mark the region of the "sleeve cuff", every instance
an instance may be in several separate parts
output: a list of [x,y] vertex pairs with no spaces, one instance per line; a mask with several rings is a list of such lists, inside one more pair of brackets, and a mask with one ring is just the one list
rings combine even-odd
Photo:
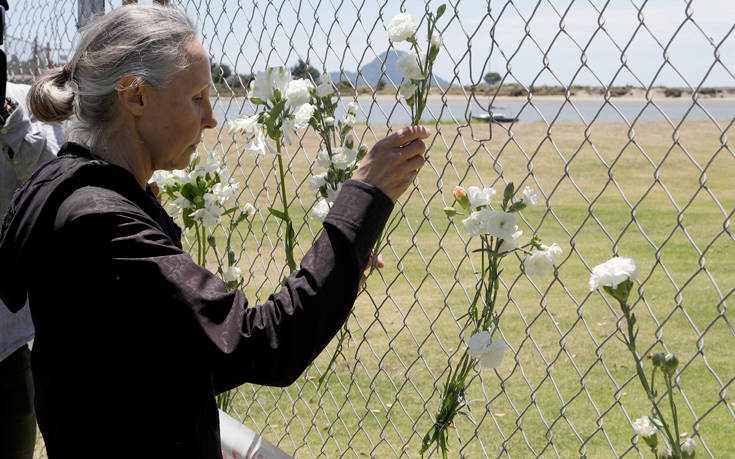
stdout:
[[324,221],[324,225],[330,225],[340,230],[355,249],[358,256],[369,257],[370,250],[372,249],[385,225],[394,207],[393,201],[377,187],[360,181],[351,179],[345,182],[338,196]]

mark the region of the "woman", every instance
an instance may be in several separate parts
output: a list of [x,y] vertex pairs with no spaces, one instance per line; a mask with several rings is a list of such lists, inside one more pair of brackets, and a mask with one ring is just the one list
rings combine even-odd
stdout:
[[194,263],[181,247],[180,232],[145,185],[155,170],[186,167],[205,129],[217,126],[208,97],[211,80],[209,60],[188,17],[177,9],[154,6],[124,6],[89,26],[69,64],[44,75],[35,83],[28,100],[38,119],[55,122],[75,117],[76,121],[58,158],[35,172],[16,194],[4,223],[0,248],[0,296],[12,311],[22,306],[28,296],[36,331],[33,359],[37,417],[50,457],[220,457],[215,394],[247,382],[280,386],[291,384],[334,336],[347,317],[355,299],[364,265],[397,197],[404,192],[423,164],[425,128],[406,128],[378,142],[346,184],[324,222],[324,230],[285,285],[262,305],[248,308],[242,291],[228,292],[220,279]]

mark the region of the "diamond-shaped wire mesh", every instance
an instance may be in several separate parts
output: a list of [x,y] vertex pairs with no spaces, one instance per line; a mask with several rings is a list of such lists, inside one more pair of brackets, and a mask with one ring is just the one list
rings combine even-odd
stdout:
[[[648,413],[647,401],[637,382],[632,362],[618,339],[625,326],[617,306],[586,286],[591,267],[615,254],[633,256],[642,268],[635,299],[642,355],[664,349],[680,356],[677,399],[684,432],[697,440],[699,456],[728,457],[735,432],[735,400],[727,392],[735,377],[729,353],[735,337],[727,305],[735,287],[735,239],[733,232],[735,154],[727,136],[735,121],[733,101],[735,84],[735,9],[725,1],[597,0],[447,0],[447,12],[438,25],[445,38],[435,70],[440,80],[430,100],[426,120],[435,133],[427,143],[431,157],[412,188],[397,204],[384,255],[387,267],[370,278],[348,323],[350,334],[324,389],[315,385],[335,349],[333,343],[296,384],[282,389],[244,385],[236,391],[233,415],[293,456],[417,456],[422,437],[433,421],[442,382],[468,339],[461,325],[477,281],[476,242],[468,238],[459,221],[449,222],[442,213],[455,185],[531,186],[539,191],[541,205],[523,211],[521,230],[564,246],[565,257],[551,277],[529,279],[520,268],[521,256],[507,258],[502,272],[500,333],[510,349],[498,371],[475,372],[463,415],[451,429],[450,447],[456,456],[574,457],[644,456],[649,452],[633,435],[631,421]],[[408,110],[396,93],[400,82],[391,67],[398,48],[387,41],[384,26],[401,9],[423,21],[441,2],[294,0],[175,0],[201,27],[201,40],[217,64],[214,104],[221,125],[205,141],[207,148],[219,150],[243,187],[238,203],[253,202],[261,210],[252,222],[239,228],[234,240],[243,248],[237,255],[251,303],[257,304],[277,288],[285,265],[279,223],[262,210],[279,200],[273,157],[251,157],[224,127],[226,120],[255,111],[239,89],[247,85],[248,75],[273,65],[293,65],[301,58],[339,82],[341,103],[359,100],[357,137],[368,146],[409,120]],[[45,66],[66,63],[77,35],[77,2],[26,0],[12,3],[6,46],[11,81],[30,82]],[[303,255],[320,229],[307,215],[317,198],[307,185],[319,144],[307,131],[286,151],[288,198],[296,214],[297,256]],[[489,124],[465,121],[477,113],[501,112],[514,122]],[[502,79],[490,86],[482,78],[492,70]],[[120,5],[120,0],[105,2],[107,11]]]

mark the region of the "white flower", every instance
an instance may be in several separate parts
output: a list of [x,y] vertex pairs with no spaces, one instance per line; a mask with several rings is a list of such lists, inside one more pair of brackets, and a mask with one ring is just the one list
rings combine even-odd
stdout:
[[316,106],[306,103],[302,104],[294,114],[295,123],[298,129],[301,129],[307,126],[314,113]]
[[655,426],[651,423],[649,418],[645,415],[644,417],[636,419],[633,424],[633,429],[636,434],[637,435],[643,438],[649,438],[656,434],[656,430]]
[[506,347],[504,343],[501,339],[492,340],[492,335],[487,331],[483,331],[473,335],[470,339],[468,345],[468,354],[473,357],[477,358],[484,369],[489,369],[497,367],[502,362]]
[[348,104],[347,109],[348,114],[355,115],[356,115],[359,108],[359,106],[357,102],[353,101]]
[[264,155],[271,150],[267,143],[264,130],[261,126],[256,132],[243,147],[246,150],[258,154]]
[[206,227],[210,227],[216,225],[219,221],[221,214],[221,209],[216,206],[204,206],[206,207],[197,210],[190,214],[189,216],[194,219],[198,220]]
[[167,186],[172,186],[176,185],[176,177],[172,172],[163,170],[158,170],[153,173],[151,178],[150,183],[156,183],[161,190]]
[[184,209],[188,209],[192,207],[192,203],[184,196],[180,196],[174,200],[170,202],[170,210],[169,214],[173,216],[177,215],[183,212]]
[[342,146],[334,149],[332,157],[332,162],[337,169],[343,170],[353,166],[357,157],[357,151]]
[[430,43],[432,46],[440,47],[443,43],[443,38],[441,34],[435,31],[434,31],[431,36]]
[[257,72],[255,79],[250,83],[251,97],[255,97],[265,101],[273,97],[277,89],[283,97],[291,79],[290,71],[284,67],[273,67],[263,71]]
[[488,220],[487,219],[485,233],[500,239],[512,239],[514,233],[517,229],[516,222],[518,217],[514,214],[501,211],[492,211]]
[[334,124],[334,118],[332,117],[328,117],[324,118],[324,124],[327,126],[333,126]]
[[309,187],[311,190],[315,190],[319,188],[325,184],[329,172],[322,172],[324,173],[316,174],[311,177],[309,183]]
[[322,150],[318,152],[316,159],[317,165],[323,168],[328,168],[331,166],[332,162],[330,158],[329,153],[327,150]]
[[396,42],[400,42],[404,41],[408,38],[413,36],[416,30],[416,24],[412,15],[408,13],[400,13],[393,17],[389,25],[386,30],[390,40]]
[[483,208],[478,211],[474,211],[470,216],[462,221],[468,236],[473,237],[482,234],[486,234],[486,230],[491,212],[488,208]]
[[240,118],[233,120],[229,120],[229,134],[231,135],[238,132],[242,132],[246,135],[253,135],[256,131],[259,126],[258,120],[259,116],[257,115],[252,115],[252,116]]
[[673,453],[671,449],[667,447],[664,447],[659,453],[659,459],[664,459],[673,458]]
[[310,216],[314,219],[323,222],[327,215],[331,206],[331,205],[326,199],[322,199],[311,209]]
[[215,184],[212,188],[212,193],[216,198],[218,203],[222,205],[229,200],[235,197],[237,191],[239,187],[239,183],[235,182],[230,184],[220,182]]
[[242,208],[243,212],[248,215],[252,217],[256,212],[256,208],[249,202],[242,206]]
[[525,204],[530,205],[537,205],[539,200],[538,196],[536,192],[533,188],[527,186],[523,189],[522,196],[522,200]]
[[210,151],[204,159],[199,162],[195,171],[197,176],[203,176],[208,173],[213,174],[219,172],[222,166],[222,162],[218,154],[214,151]]
[[532,250],[530,254],[526,256],[523,263],[525,272],[529,275],[534,275],[543,276],[549,273],[552,269],[554,265],[560,261],[563,251],[556,243],[555,243],[550,246],[541,245],[542,250]]
[[425,77],[423,73],[419,58],[414,53],[405,53],[398,57],[396,61],[396,69],[401,72],[404,78],[414,80],[423,80]]
[[327,187],[327,196],[326,200],[331,204],[335,201],[340,192],[342,187],[342,183],[339,183],[336,190],[331,188],[332,187]]
[[281,130],[283,139],[288,145],[291,145],[293,141],[293,138],[296,134],[296,130],[304,126],[298,125],[297,121],[293,119],[284,119]]
[[319,80],[320,84],[331,84],[332,82],[330,75],[327,73],[323,73],[325,74],[320,75]]
[[681,445],[681,448],[682,452],[690,456],[690,457],[694,457],[695,454],[696,444],[695,440],[690,437],[691,438],[687,438]]
[[317,86],[315,92],[316,90],[316,96],[320,98],[323,98],[331,96],[334,92],[334,88],[332,87],[331,83],[324,83]]
[[194,179],[186,170],[174,170],[172,172],[173,180],[178,184],[183,184],[192,183]]
[[409,99],[414,96],[418,86],[414,84],[409,80],[404,80],[401,84],[399,88],[399,92],[404,99]]
[[241,274],[241,269],[235,266],[231,266],[223,269],[223,280],[228,283],[231,282],[236,282],[240,280]]
[[491,202],[492,197],[496,194],[496,190],[491,187],[486,187],[482,188],[473,186],[466,188],[466,193],[470,203],[470,207],[474,209],[485,206],[489,206]]
[[349,126],[353,126],[355,124],[356,120],[355,116],[351,114],[348,113],[345,117],[343,123]]
[[520,238],[524,232],[518,229],[517,225],[516,225],[512,234],[511,238],[507,239],[503,239],[501,244],[498,250],[501,254],[517,249],[520,245]]
[[629,279],[634,282],[638,277],[640,272],[634,259],[621,257],[613,257],[605,263],[598,265],[593,268],[589,282],[590,290],[595,290],[603,286],[608,286],[614,289],[621,283]]
[[314,87],[310,81],[306,79],[296,79],[289,82],[285,94],[286,99],[289,106],[294,107],[310,102],[311,98],[311,91]]

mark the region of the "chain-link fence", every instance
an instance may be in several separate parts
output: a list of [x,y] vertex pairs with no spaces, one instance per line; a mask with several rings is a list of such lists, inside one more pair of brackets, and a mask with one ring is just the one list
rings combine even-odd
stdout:
[[[348,323],[350,334],[324,387],[315,386],[336,347],[332,344],[297,383],[283,389],[245,385],[238,389],[232,414],[293,456],[418,456],[422,436],[433,422],[444,377],[469,338],[461,328],[477,282],[477,243],[442,213],[456,185],[531,186],[539,191],[541,205],[523,210],[520,230],[563,246],[564,258],[551,277],[527,278],[516,255],[505,259],[500,292],[500,335],[510,348],[500,368],[474,372],[464,411],[451,430],[450,447],[454,456],[573,457],[645,456],[649,450],[633,433],[631,421],[650,412],[630,357],[619,338],[625,325],[618,307],[586,286],[591,267],[618,253],[636,258],[642,270],[635,295],[641,353],[672,351],[680,357],[676,397],[684,436],[696,438],[699,456],[728,457],[735,452],[735,399],[727,392],[735,377],[730,351],[735,338],[727,303],[735,287],[735,239],[733,233],[735,153],[727,136],[735,121],[735,8],[727,0],[536,0],[446,1],[448,9],[438,25],[444,37],[425,123],[432,126],[429,161],[395,210],[384,255],[386,268],[371,275]],[[242,92],[254,72],[276,65],[294,66],[301,60],[333,77],[342,104],[359,101],[357,135],[368,146],[409,120],[408,111],[396,92],[400,81],[393,66],[400,47],[389,44],[384,28],[394,14],[405,10],[422,19],[441,2],[299,0],[175,0],[201,25],[201,40],[212,56],[219,128],[203,143],[221,152],[243,186],[238,201],[255,203],[261,211],[235,235],[248,298],[255,304],[277,289],[284,265],[278,222],[263,210],[279,200],[273,157],[251,156],[225,129],[225,120],[255,111]],[[77,1],[26,0],[12,3],[6,44],[11,80],[28,82],[47,65],[67,62],[76,33]],[[296,212],[297,253],[303,254],[320,228],[307,215],[317,196],[307,187],[320,142],[308,130],[287,151],[289,201]],[[508,122],[473,120],[482,113]],[[95,400],[95,417],[105,404]],[[121,2],[104,2],[108,11]]]

